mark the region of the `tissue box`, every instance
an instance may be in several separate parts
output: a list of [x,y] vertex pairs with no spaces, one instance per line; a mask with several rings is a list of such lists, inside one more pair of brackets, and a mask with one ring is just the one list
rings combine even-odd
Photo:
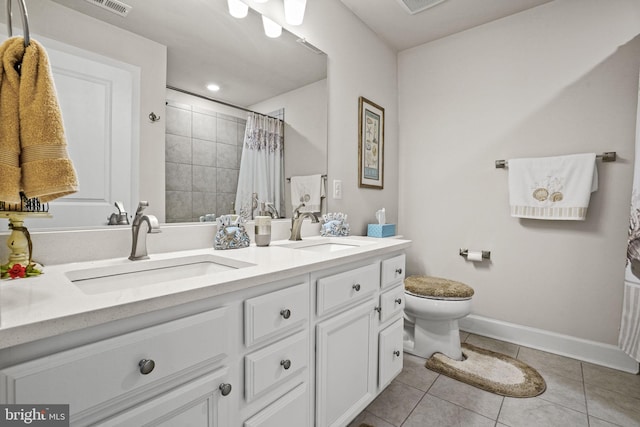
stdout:
[[374,237],[385,237],[394,236],[396,232],[396,224],[368,224],[367,236]]

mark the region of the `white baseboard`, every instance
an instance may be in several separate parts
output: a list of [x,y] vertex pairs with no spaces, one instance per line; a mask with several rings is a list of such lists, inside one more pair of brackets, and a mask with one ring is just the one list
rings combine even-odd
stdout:
[[616,346],[583,339],[548,331],[515,324],[475,315],[470,315],[459,321],[460,329],[472,333],[548,352],[603,366],[635,374],[639,372],[639,363],[633,359]]

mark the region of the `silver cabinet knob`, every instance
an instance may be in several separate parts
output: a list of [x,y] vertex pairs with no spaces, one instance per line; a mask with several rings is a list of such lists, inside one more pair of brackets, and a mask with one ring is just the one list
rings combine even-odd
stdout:
[[286,370],[288,370],[291,366],[291,361],[288,359],[280,361],[280,365]]
[[402,268],[398,268],[394,271],[398,274],[402,274],[403,270]]
[[400,351],[397,350],[393,352],[394,355],[398,357],[400,356]]
[[138,365],[141,374],[146,375],[152,372],[155,367],[155,362],[151,359],[143,359],[141,360],[140,360]]
[[402,304],[402,300],[401,298],[397,298],[395,301],[395,303],[402,305],[400,304]]
[[360,284],[355,284],[352,286],[352,290],[353,288],[357,293],[360,290],[361,286]]
[[219,389],[221,392],[222,396],[226,396],[229,395],[232,389],[232,388],[231,384],[227,383],[222,383],[221,385],[220,383]]
[[291,311],[288,309],[284,309],[280,311],[280,315],[285,319],[289,319],[291,315]]

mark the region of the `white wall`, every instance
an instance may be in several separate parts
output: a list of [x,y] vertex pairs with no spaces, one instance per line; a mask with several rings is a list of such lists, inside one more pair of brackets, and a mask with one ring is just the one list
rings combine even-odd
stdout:
[[[329,212],[347,212],[352,234],[366,234],[366,223],[375,222],[375,210],[386,207],[387,221],[391,223],[398,221],[398,138],[397,69],[396,53],[379,39],[339,0],[308,0],[303,24],[299,28],[285,25],[281,2],[269,2],[263,5],[251,4],[260,10],[268,11],[268,15],[294,33],[307,39],[311,43],[328,54],[328,200]],[[385,108],[385,161],[384,190],[358,189],[358,99],[360,95]],[[343,180],[343,198],[339,200],[333,199],[331,192],[333,179]]]
[[[283,108],[285,112],[285,162],[284,169],[287,177],[299,175],[327,174],[327,79],[318,81],[251,106],[249,108],[258,112],[267,113]],[[290,194],[290,184],[286,182],[285,187],[286,217],[291,217],[292,209]]]
[[[640,46],[640,3],[633,0],[558,0],[524,12],[398,54],[400,133],[400,220],[403,234],[415,241],[408,254],[408,273],[441,276],[466,282],[475,288],[474,314],[608,344],[616,344],[620,319],[633,162]],[[592,197],[586,222],[520,220],[509,216],[507,188],[508,171],[494,168],[495,159],[607,151],[618,151],[619,162],[599,164],[600,188]],[[491,250],[492,261],[474,265],[458,255],[459,248]]]
[[[140,199],[149,201],[150,205],[149,211],[156,215],[159,219],[164,220],[164,174],[159,174],[157,170],[164,170],[164,120],[153,123],[147,117],[152,112],[164,118],[166,74],[166,47],[157,43],[92,18],[50,1],[39,0],[27,4],[30,30],[35,40],[40,35],[139,67],[141,72],[139,128],[140,142],[139,195]],[[21,26],[21,21],[14,16],[14,26]],[[14,27],[14,34],[22,35],[22,30]],[[0,15],[0,21],[7,22],[3,11]]]

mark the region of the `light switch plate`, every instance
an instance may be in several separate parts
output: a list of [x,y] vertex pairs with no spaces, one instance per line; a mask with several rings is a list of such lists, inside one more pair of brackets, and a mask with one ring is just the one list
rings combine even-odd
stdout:
[[333,198],[336,199],[342,199],[342,193],[343,195],[342,186],[342,181],[340,180],[333,180]]

